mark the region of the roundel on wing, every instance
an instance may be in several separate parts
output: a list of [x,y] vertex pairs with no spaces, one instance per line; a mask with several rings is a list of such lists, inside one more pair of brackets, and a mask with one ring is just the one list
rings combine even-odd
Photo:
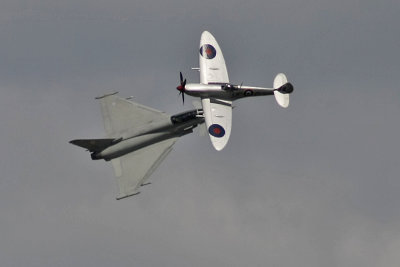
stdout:
[[212,124],[209,128],[208,130],[210,134],[211,135],[215,137],[221,138],[222,137],[225,135],[225,131],[223,127],[221,125],[217,124]]
[[216,55],[216,50],[213,46],[209,44],[204,44],[200,49],[200,53],[204,58],[209,59],[213,59]]

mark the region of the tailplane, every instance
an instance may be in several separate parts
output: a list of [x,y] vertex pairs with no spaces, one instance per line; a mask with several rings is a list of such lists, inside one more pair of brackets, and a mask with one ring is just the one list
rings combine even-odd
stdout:
[[104,149],[118,141],[118,140],[110,138],[111,139],[78,139],[70,141],[70,143],[75,145],[86,149],[90,151],[91,152],[98,152]]
[[279,73],[275,78],[274,80],[273,87],[275,90],[274,92],[275,98],[277,102],[281,107],[286,108],[289,106],[289,94],[293,92],[293,85],[287,81],[287,78],[285,74],[281,73]]

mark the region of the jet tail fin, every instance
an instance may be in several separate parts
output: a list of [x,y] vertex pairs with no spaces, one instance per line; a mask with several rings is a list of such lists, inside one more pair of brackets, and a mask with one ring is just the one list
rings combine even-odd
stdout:
[[104,149],[117,141],[119,141],[115,139],[110,138],[108,139],[78,139],[70,141],[70,143],[75,145],[86,149],[90,151],[91,152],[95,152],[100,151]]

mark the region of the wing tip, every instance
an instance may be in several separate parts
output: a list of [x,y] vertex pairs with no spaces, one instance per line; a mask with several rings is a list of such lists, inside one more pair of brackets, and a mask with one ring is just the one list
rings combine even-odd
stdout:
[[107,94],[105,94],[101,96],[96,97],[94,98],[98,100],[99,99],[100,99],[110,96],[114,95],[118,93],[118,91],[115,91]]
[[204,34],[204,36],[208,35],[212,35],[208,30],[204,30],[202,33],[202,37]]
[[209,42],[214,43],[214,42],[217,43],[215,37],[208,31],[206,30],[202,32],[201,37],[201,43]]
[[229,140],[229,136],[226,138],[222,138],[224,139],[217,138],[209,134],[211,142],[213,146],[216,151],[220,151],[224,149],[226,146]]
[[136,191],[138,192],[135,192],[131,194],[126,194],[128,195],[122,194],[117,196],[116,199],[117,200],[125,199],[126,198],[140,194],[140,191]]

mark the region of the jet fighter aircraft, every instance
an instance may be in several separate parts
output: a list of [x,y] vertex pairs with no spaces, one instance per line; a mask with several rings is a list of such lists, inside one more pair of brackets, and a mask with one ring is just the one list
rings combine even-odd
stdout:
[[164,159],[172,149],[173,145],[179,137],[193,132],[193,129],[204,122],[201,109],[195,109],[171,116],[165,113],[143,105],[116,96],[116,92],[95,98],[100,100],[102,116],[107,137],[103,139],[79,139],[70,141],[70,143],[86,149],[91,153],[91,158],[94,160],[104,159],[106,161],[111,161],[117,181],[119,189],[119,194],[116,199],[125,198],[139,193],[140,187],[147,184],[147,180],[152,173]]
[[206,124],[211,142],[216,150],[222,150],[226,145],[229,139],[231,133],[232,115],[232,101],[245,97],[269,95],[274,95],[279,105],[285,108],[289,106],[289,94],[293,92],[293,88],[292,84],[288,82],[285,74],[281,73],[276,76],[273,84],[273,88],[255,87],[242,85],[236,85],[229,83],[229,78],[224,58],[221,50],[216,40],[208,31],[204,31],[201,36],[199,54],[199,61],[200,67],[193,69],[198,69],[200,73],[200,83],[186,83],[186,79],[183,79],[182,73],[180,73],[180,85],[176,88],[182,96],[182,100],[184,103],[184,94],[201,98],[202,106]]

